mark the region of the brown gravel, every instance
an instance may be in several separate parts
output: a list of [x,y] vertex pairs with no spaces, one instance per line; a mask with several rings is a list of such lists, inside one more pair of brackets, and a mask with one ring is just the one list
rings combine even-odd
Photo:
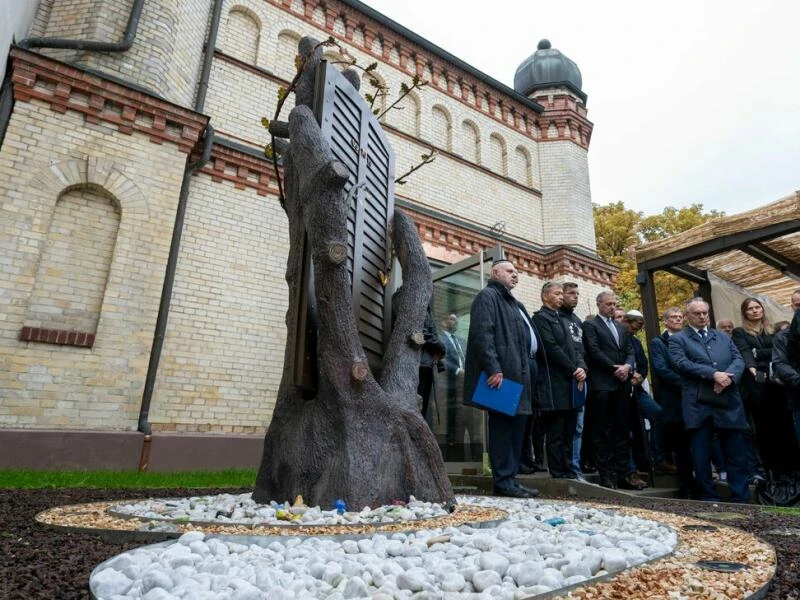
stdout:
[[[713,541],[707,532],[681,532],[680,552],[687,558],[671,557],[619,574],[609,581],[575,590],[565,597],[578,598],[639,598],[658,599],[701,598],[706,599],[743,598],[746,590],[755,590],[771,569],[772,553],[768,546],[741,534],[746,532],[757,536],[774,546],[777,559],[776,573],[771,587],[764,597],[773,600],[800,600],[800,517],[768,513],[755,506],[720,506],[645,498],[625,498],[625,511],[666,522],[675,514],[684,516],[672,523],[676,528],[685,523],[711,522],[692,519],[699,512],[735,512],[743,516],[741,520],[713,522],[720,529]],[[89,598],[88,581],[90,572],[100,562],[149,541],[158,541],[158,536],[137,541],[102,538],[92,534],[53,528],[35,522],[35,515],[56,506],[151,497],[170,497],[219,493],[240,493],[248,490],[187,490],[183,489],[145,490],[105,490],[65,489],[61,490],[0,490],[0,599]],[[735,574],[710,573],[688,564],[706,558],[750,563],[752,569]],[[660,515],[635,509],[657,510]]]

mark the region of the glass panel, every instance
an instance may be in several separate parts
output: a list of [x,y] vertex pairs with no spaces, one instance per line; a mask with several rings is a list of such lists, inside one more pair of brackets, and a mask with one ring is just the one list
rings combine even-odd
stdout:
[[[469,467],[480,467],[484,451],[485,432],[483,411],[463,405],[464,364],[470,320],[470,309],[472,301],[488,280],[492,256],[486,256],[483,269],[477,256],[464,262],[464,269],[459,270],[453,265],[434,273],[433,312],[439,335],[447,350],[447,356],[440,362],[434,376],[434,394],[426,418],[439,444],[445,461],[449,463],[467,463]],[[450,464],[450,470],[458,470],[461,465]]]

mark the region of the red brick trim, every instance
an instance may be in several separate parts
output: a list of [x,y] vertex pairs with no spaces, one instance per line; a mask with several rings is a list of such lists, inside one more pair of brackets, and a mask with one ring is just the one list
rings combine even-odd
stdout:
[[[586,116],[587,112],[585,106],[574,97],[568,94],[536,96],[537,101],[545,107],[545,111],[539,116],[538,125],[540,129],[538,142],[569,141],[577,144],[588,151],[594,124]],[[549,137],[548,133],[551,125],[555,125],[558,134],[554,137]],[[567,125],[570,129],[567,135]]]
[[260,159],[252,155],[216,143],[212,149],[211,160],[199,171],[210,176],[215,183],[226,181],[233,183],[236,189],[254,188],[260,196],[273,195],[277,197],[278,193],[277,183],[274,179],[275,172],[272,163],[265,159]]
[[[325,32],[325,36],[332,36],[381,62],[389,64],[412,77],[428,66],[431,72],[430,85],[459,102],[510,128],[533,138],[533,128],[539,114],[528,106],[492,87],[468,73],[445,61],[439,56],[404,39],[396,32],[337,0],[309,1],[304,3],[304,12],[295,12],[292,6],[281,0],[264,0],[316,28]],[[313,12],[317,6],[322,6],[326,13],[326,23],[322,25],[313,20]],[[358,48],[353,41],[353,30],[359,26],[364,34],[364,45]],[[335,32],[333,26],[335,17],[342,17],[345,23],[346,33],[342,35]],[[372,43],[377,36],[382,39],[383,54],[372,53]],[[389,63],[389,57],[392,49],[396,49],[399,57],[399,63]],[[473,102],[466,101],[466,88],[473,91]],[[459,83],[463,93],[456,95],[454,86],[455,81]],[[512,123],[503,120],[501,114],[510,115]],[[490,107],[497,109],[497,115]]]
[[[541,279],[551,279],[561,276],[568,276],[605,286],[612,286],[618,269],[599,259],[589,257],[568,248],[561,248],[549,253],[542,253],[515,245],[513,241],[503,240],[506,257],[516,265],[517,269]],[[401,209],[410,215],[415,221],[420,238],[424,244],[441,247],[462,254],[465,258],[476,253],[481,249],[496,245],[498,240],[487,235],[461,228],[427,214],[405,207]]]
[[95,341],[95,333],[82,332],[71,330],[53,329],[38,327],[33,327],[23,326],[19,335],[19,341],[32,342],[37,342],[61,345],[66,345],[91,348]]
[[135,131],[149,136],[152,142],[177,144],[180,150],[186,153],[190,152],[200,140],[209,118],[203,115],[164,100],[149,95],[39,54],[15,48],[11,50],[13,94],[16,101],[29,102],[35,99],[48,103],[54,112],[64,113],[68,110],[81,113],[88,123],[109,123],[122,133],[130,135]]

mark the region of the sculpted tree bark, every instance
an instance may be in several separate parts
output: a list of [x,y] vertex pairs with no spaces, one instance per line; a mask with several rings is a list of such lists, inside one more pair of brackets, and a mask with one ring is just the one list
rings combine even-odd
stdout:
[[454,497],[435,438],[417,408],[419,347],[412,342],[414,332],[420,332],[433,289],[428,263],[413,222],[399,211],[394,212],[390,234],[403,274],[403,285],[394,298],[397,315],[378,380],[370,370],[358,334],[351,293],[351,281],[346,262],[348,200],[343,192],[348,176],[345,166],[335,160],[311,110],[315,71],[321,57],[321,49],[315,41],[305,37],[300,44],[300,56],[308,56],[296,87],[296,106],[290,113],[288,125],[289,145],[282,151],[285,179],[285,208],[289,225],[290,245],[286,276],[289,292],[289,308],[286,319],[288,333],[296,331],[298,298],[302,281],[302,248],[306,234],[312,258],[318,319],[318,394],[307,400],[292,382],[294,356],[287,343],[282,379],[272,420],[266,434],[262,459],[253,496],[258,502],[291,500],[300,493],[308,505],[330,506],[335,499],[343,499],[351,509],[386,504],[413,496],[419,499],[453,505]]

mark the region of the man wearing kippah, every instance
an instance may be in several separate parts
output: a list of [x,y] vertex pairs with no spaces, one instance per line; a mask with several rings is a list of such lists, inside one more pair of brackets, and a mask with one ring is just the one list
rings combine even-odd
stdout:
[[511,291],[518,283],[518,272],[511,261],[499,260],[492,264],[491,278],[486,287],[477,294],[471,306],[465,368],[464,399],[469,403],[473,397],[481,372],[486,372],[489,387],[500,388],[506,378],[522,384],[523,389],[516,414],[511,416],[492,410],[488,410],[488,451],[492,471],[494,492],[499,495],[521,498],[530,498],[539,495],[538,490],[522,486],[517,479],[527,417],[532,413],[533,388],[537,380],[537,356],[544,360],[541,345],[528,312],[522,304],[512,296]]

